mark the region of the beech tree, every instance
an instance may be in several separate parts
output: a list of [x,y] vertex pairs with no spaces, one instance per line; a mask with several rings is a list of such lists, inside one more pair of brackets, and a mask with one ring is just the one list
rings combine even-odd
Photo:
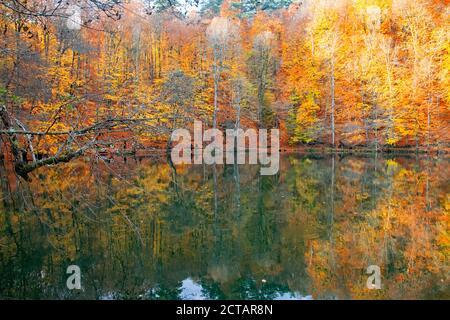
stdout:
[[217,128],[217,117],[219,98],[219,87],[222,74],[226,67],[225,60],[226,59],[233,41],[236,37],[237,33],[237,29],[228,18],[218,17],[212,18],[212,20],[206,31],[209,44],[212,49],[212,54],[213,60],[212,64],[214,83],[214,100],[213,123],[213,128]]

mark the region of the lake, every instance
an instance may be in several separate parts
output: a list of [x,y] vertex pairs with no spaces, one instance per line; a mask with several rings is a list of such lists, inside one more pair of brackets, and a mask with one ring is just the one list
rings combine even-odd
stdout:
[[[0,194],[0,298],[10,299],[296,299],[450,299],[449,274],[450,169],[448,157],[381,155],[346,155],[282,154],[279,173],[274,176],[260,176],[258,165],[199,165],[172,167],[163,160],[143,158],[115,158],[111,161],[80,159],[66,164],[43,168],[32,173],[30,182],[18,181],[3,171]],[[69,290],[66,285],[69,265],[80,266],[82,290]],[[368,266],[380,266],[381,289],[368,289]]]

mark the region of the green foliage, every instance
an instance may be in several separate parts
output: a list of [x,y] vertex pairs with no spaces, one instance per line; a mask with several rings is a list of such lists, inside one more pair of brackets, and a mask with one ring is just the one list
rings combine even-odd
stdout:
[[19,104],[21,103],[23,99],[19,96],[13,94],[7,89],[1,86],[0,87],[0,103],[8,103]]

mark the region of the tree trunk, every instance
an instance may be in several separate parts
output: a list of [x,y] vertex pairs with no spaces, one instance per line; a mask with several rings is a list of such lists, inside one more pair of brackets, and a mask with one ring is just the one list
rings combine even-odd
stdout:
[[334,54],[331,60],[331,123],[332,139],[332,143],[334,150],[335,148],[335,67]]

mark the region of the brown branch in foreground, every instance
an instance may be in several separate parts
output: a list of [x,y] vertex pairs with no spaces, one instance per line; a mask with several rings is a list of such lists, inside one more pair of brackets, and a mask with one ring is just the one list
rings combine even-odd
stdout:
[[10,134],[33,135],[41,136],[50,135],[80,135],[85,134],[103,129],[108,129],[116,126],[119,124],[134,124],[142,122],[148,121],[148,119],[135,119],[128,118],[124,119],[108,119],[104,121],[96,123],[92,125],[82,129],[69,131],[51,131],[47,132],[39,131],[30,131],[9,129],[7,130],[0,130],[0,134]]
[[[5,129],[0,130],[0,134],[8,138],[12,153],[13,153],[15,165],[14,165],[16,173],[25,179],[29,180],[28,174],[34,170],[43,166],[61,163],[68,162],[75,158],[80,156],[95,144],[99,142],[97,139],[99,134],[106,134],[111,133],[119,129],[124,130],[129,130],[136,126],[145,126],[146,130],[151,132],[160,134],[167,133],[165,129],[149,125],[144,123],[155,119],[142,118],[138,119],[128,118],[108,119],[77,130],[65,131],[32,131],[28,130],[19,122],[17,123],[22,130],[18,130],[14,128],[9,114],[4,106],[0,106],[0,114],[3,125]],[[18,136],[24,135],[31,144],[31,136],[47,136],[55,135],[68,136],[68,139],[60,148],[56,155],[41,160],[37,160],[33,156],[33,162],[29,163],[20,157],[22,149],[19,149]],[[66,144],[69,140],[73,140],[76,137],[91,135],[96,133],[96,137],[87,142],[76,150],[67,150],[70,143]],[[32,146],[30,150],[34,153]],[[63,148],[67,151],[62,152]]]
[[67,162],[77,157],[82,155],[89,147],[89,145],[85,145],[85,146],[75,151],[64,154],[59,156],[55,156],[45,159],[30,163],[26,163],[20,162],[15,165],[15,171],[26,180],[29,180],[28,173],[34,170],[43,166]]

